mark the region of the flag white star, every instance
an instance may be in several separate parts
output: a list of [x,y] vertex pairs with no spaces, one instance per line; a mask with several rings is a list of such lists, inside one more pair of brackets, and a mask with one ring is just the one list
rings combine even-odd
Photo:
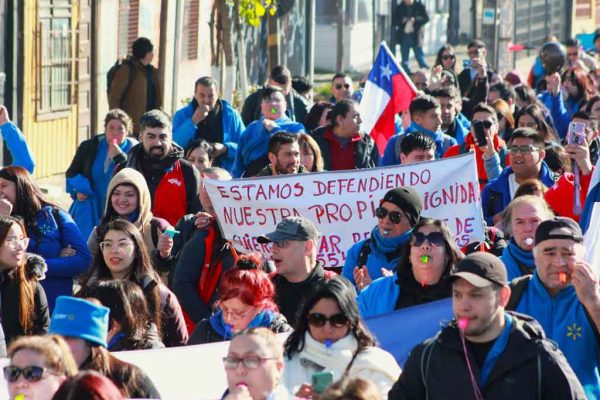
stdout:
[[391,80],[392,71],[390,68],[389,64],[385,64],[387,65],[380,67],[381,71],[381,75],[382,77],[386,77],[389,80]]

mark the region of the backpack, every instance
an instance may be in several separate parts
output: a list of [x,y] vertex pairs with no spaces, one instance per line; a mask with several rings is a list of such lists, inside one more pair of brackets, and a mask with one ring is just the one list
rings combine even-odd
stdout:
[[134,67],[133,63],[129,57],[124,59],[118,59],[112,67],[108,71],[106,76],[107,86],[107,96],[109,92],[112,84],[112,83],[117,72],[122,66],[127,65],[129,69],[129,77],[127,86],[124,92],[122,97],[124,97],[132,83],[135,74]]

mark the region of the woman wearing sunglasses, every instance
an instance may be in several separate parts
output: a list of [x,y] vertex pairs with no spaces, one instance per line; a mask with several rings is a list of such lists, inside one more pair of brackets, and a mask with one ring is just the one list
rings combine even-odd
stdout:
[[415,227],[411,236],[409,249],[407,253],[401,260],[394,276],[383,278],[375,281],[358,296],[359,309],[362,318],[386,313],[396,310],[437,300],[451,296],[451,285],[447,282],[447,278],[454,269],[457,262],[464,257],[454,240],[445,222],[423,217]]
[[81,279],[82,288],[94,286],[98,281],[117,280],[127,280],[136,284],[141,288],[148,303],[151,320],[156,326],[166,347],[184,346],[189,338],[181,308],[175,295],[162,283],[160,278],[153,268],[150,257],[141,232],[134,224],[122,219],[115,219],[99,227],[97,231],[97,252],[91,267]]
[[392,355],[377,347],[375,339],[360,320],[353,286],[344,277],[335,277],[324,284],[322,288],[305,305],[300,315],[297,328],[288,338],[285,344],[286,367],[284,373],[284,382],[289,392],[301,397],[310,397],[313,391],[309,385],[313,372],[332,371],[334,381],[347,377],[359,377],[369,380],[375,384],[383,395],[387,393],[401,371]]
[[275,289],[267,273],[259,269],[260,259],[253,255],[242,255],[234,267],[224,272],[221,277],[218,291],[219,297],[216,303],[217,309],[213,315],[200,321],[195,327],[188,344],[202,344],[229,340],[238,332],[248,328],[265,327],[276,333],[288,332],[292,330],[284,316],[280,314],[274,301]]
[[38,281],[44,277],[46,265],[43,259],[39,256],[26,253],[29,240],[22,222],[14,218],[0,215],[0,294],[1,328],[4,332],[7,343],[22,335],[45,334],[48,328],[49,318],[48,305],[44,290]]
[[258,327],[240,331],[232,338],[227,356],[223,358],[224,367],[226,372],[228,388],[223,400],[245,400],[249,399],[256,400],[286,400],[291,399],[285,387],[281,384],[284,365],[283,349],[278,339],[270,329]]
[[54,335],[34,336],[20,338],[13,342],[9,348],[8,354],[10,359],[9,365],[4,368],[4,377],[8,385],[9,399],[50,400],[63,382],[68,378],[77,374],[77,366],[72,356],[68,346],[62,338]]
[[419,219],[422,208],[422,203],[419,195],[414,189],[407,187],[400,187],[388,191],[380,202],[379,207],[374,211],[377,218],[377,224],[371,232],[370,238],[354,244],[346,253],[346,260],[342,270],[342,275],[355,285],[360,291],[374,280],[384,275],[391,275],[399,260],[405,246],[408,242],[413,227]]
[[435,61],[433,67],[440,66],[444,69],[452,71],[455,75],[457,72],[455,67],[456,65],[456,60],[455,49],[450,45],[448,44],[443,46],[438,50]]

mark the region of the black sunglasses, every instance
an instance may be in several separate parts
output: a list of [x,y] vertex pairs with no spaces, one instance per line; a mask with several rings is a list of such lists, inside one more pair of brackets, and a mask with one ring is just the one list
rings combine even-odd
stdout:
[[329,317],[325,316],[324,314],[318,313],[310,313],[307,318],[309,324],[313,326],[318,328],[323,327],[328,321],[332,327],[337,328],[345,327],[348,323],[348,318],[342,313],[335,314]]
[[49,370],[45,368],[37,366],[30,366],[21,368],[14,366],[5,366],[3,372],[4,370],[4,378],[9,382],[16,382],[21,374],[28,382],[35,382],[40,381],[43,377],[44,372]]
[[493,124],[492,121],[488,120],[475,120],[474,119],[473,124],[479,122],[482,124],[485,129],[487,129],[491,128],[492,124]]
[[442,59],[446,60],[451,59],[455,59],[455,55],[444,55],[443,54]]
[[411,245],[416,246],[421,246],[426,239],[431,245],[435,246],[440,247],[445,245],[445,240],[444,235],[440,232],[432,232],[427,235],[421,232],[413,232],[411,239]]
[[336,86],[335,86],[337,90],[341,90],[343,88],[348,89],[350,88],[350,84],[336,84]]
[[401,222],[403,215],[398,211],[389,211],[385,208],[383,207],[379,207],[375,210],[375,214],[377,218],[382,219],[386,217],[387,216],[389,216],[390,221],[394,224],[398,224]]

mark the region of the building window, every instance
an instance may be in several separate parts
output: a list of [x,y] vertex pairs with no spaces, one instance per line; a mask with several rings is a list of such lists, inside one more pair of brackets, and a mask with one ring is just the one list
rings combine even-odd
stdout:
[[198,25],[200,22],[200,0],[187,0],[185,7],[187,18],[187,37],[188,35],[187,44],[187,56],[188,60],[198,60]]
[[39,59],[37,73],[38,82],[37,87],[38,113],[50,113],[68,110],[72,103],[72,93],[74,76],[73,72],[74,64],[73,50],[72,9],[71,0],[39,0],[38,5],[38,24],[39,30],[38,53]]
[[118,58],[124,58],[131,53],[131,44],[137,39],[139,30],[138,28],[139,14],[139,0],[119,0],[118,29]]

